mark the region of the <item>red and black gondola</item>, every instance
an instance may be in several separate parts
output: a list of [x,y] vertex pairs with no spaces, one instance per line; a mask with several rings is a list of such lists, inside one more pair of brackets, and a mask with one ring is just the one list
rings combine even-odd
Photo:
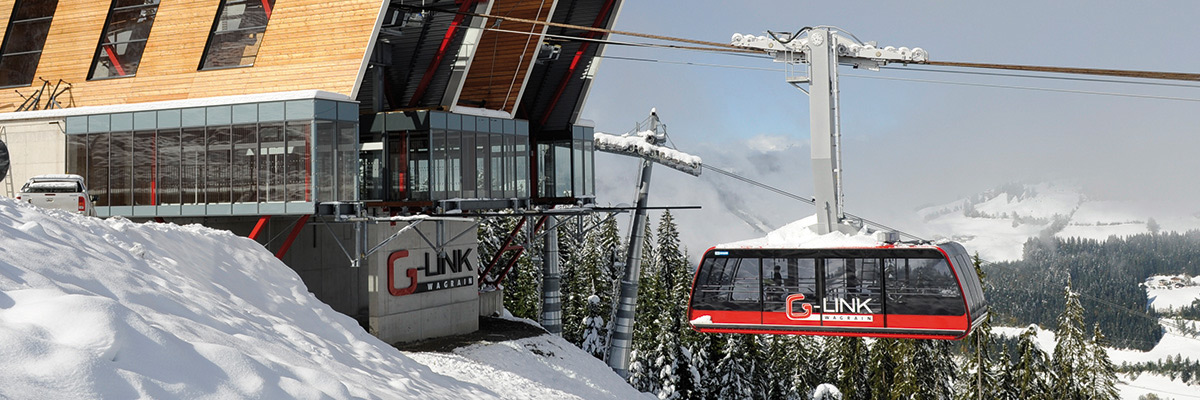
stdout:
[[704,255],[694,277],[688,312],[692,327],[700,332],[719,333],[782,334],[928,339],[961,339],[984,320],[988,311],[977,273],[965,249],[955,241],[936,244],[888,244],[863,248],[711,248]]

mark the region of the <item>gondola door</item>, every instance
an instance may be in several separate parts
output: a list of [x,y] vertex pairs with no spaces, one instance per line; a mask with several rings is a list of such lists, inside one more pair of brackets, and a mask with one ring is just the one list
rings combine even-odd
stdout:
[[763,258],[763,323],[768,330],[773,325],[782,328],[800,326],[821,326],[820,307],[820,284],[817,259],[800,257]]
[[882,296],[883,284],[879,260],[875,258],[830,257],[822,260],[824,273],[823,292],[820,306],[822,327],[881,328],[885,326],[884,307]]

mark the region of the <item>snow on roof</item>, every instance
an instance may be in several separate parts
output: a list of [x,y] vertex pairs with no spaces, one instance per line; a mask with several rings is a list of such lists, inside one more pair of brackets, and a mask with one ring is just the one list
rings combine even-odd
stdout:
[[[356,321],[314,298],[298,275],[255,241],[198,225],[138,224],[118,217],[106,220],[45,210],[0,196],[0,230],[4,251],[0,251],[0,392],[0,398],[429,398],[633,398],[639,394],[603,363],[554,335],[470,347],[442,357],[400,351],[365,332]],[[553,357],[534,354],[529,347],[552,351]]]
[[718,245],[717,248],[849,248],[876,247],[879,243],[874,236],[864,231],[849,235],[839,232],[833,232],[826,234],[818,234],[809,227],[817,224],[817,216],[813,215],[788,224],[759,238]]
[[91,106],[5,113],[0,113],[0,121],[7,120],[20,120],[46,118],[62,118],[71,116],[171,109],[210,106],[307,99],[320,99],[350,102],[355,100],[341,94],[317,90],[301,90],[295,91],[213,97],[152,102],[96,106]]
[[593,133],[597,150],[635,156],[650,160],[696,176],[700,176],[702,165],[702,159],[698,156],[692,155],[670,148],[653,144],[648,141],[648,137],[655,135],[653,131],[646,130],[629,134],[617,135],[598,132]]

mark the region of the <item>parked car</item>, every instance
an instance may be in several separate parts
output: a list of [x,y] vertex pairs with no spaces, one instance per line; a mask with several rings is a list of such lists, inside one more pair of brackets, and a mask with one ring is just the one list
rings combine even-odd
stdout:
[[58,209],[90,216],[95,216],[94,198],[87,191],[84,180],[81,176],[72,174],[54,174],[52,175],[41,175],[30,178],[22,187],[17,197],[17,201],[25,201],[36,206],[53,209]]

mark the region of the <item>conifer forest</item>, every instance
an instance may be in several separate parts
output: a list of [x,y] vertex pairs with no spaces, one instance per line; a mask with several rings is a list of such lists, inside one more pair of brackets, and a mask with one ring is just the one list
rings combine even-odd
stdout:
[[[889,339],[784,335],[709,334],[692,331],[685,316],[696,261],[681,247],[677,224],[667,210],[645,232],[629,384],[660,399],[979,399],[1117,399],[1116,385],[1121,377],[1150,372],[1180,377],[1190,384],[1200,384],[1200,361],[1181,358],[1151,363],[1113,365],[1103,347],[1149,350],[1163,337],[1162,316],[1148,309],[1146,291],[1138,285],[1148,276],[1159,274],[1200,274],[1200,232],[1147,234],[1099,241],[1079,239],[1033,238],[1025,244],[1023,260],[993,263],[974,257],[992,311],[989,321],[961,341]],[[607,356],[626,246],[615,219],[598,214],[560,217],[558,241],[561,271],[563,337],[601,360]],[[505,308],[517,317],[539,321],[542,239],[525,228],[516,240],[529,246],[503,282]],[[519,218],[489,218],[480,225],[480,255],[485,261],[494,255]],[[1054,349],[1041,349],[1035,341],[1038,329],[1055,331]],[[992,333],[992,326],[1027,327],[1018,337],[1006,337]],[[1200,304],[1168,316],[1194,318]]]

